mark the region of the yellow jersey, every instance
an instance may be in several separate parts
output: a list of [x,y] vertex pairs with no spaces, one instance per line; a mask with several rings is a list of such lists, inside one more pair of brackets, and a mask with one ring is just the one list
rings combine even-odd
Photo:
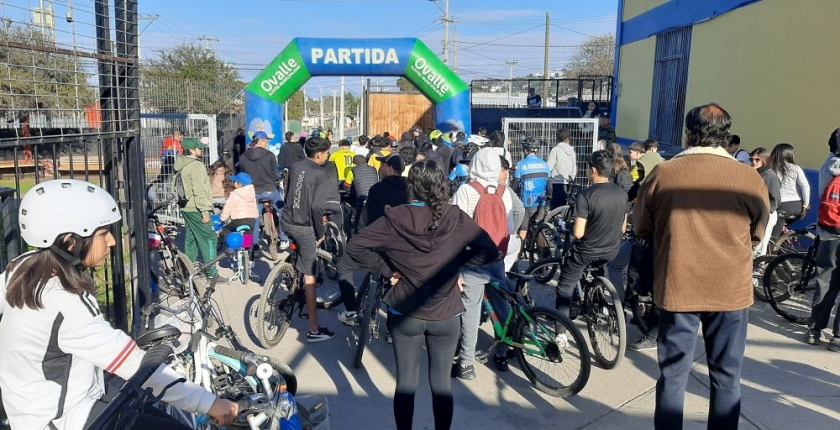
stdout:
[[382,149],[380,150],[381,154],[381,155],[372,154],[367,164],[373,167],[377,170],[378,173],[381,162],[377,160],[377,156],[386,157],[391,154],[391,150]]
[[356,154],[352,151],[348,149],[349,150],[340,150],[334,153],[330,156],[329,161],[335,163],[338,175],[339,181],[345,181],[346,173],[349,167],[353,165],[353,159]]

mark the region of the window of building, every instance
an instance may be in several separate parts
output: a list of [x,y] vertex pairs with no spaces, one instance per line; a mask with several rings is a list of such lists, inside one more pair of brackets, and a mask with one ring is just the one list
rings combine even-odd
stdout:
[[688,77],[688,69],[692,30],[692,26],[686,26],[657,35],[650,123],[650,137],[665,144],[682,146],[682,132],[684,121],[686,92]]

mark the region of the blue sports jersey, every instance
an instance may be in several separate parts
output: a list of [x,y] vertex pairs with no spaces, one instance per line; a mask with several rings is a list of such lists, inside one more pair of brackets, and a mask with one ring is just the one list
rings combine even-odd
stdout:
[[546,194],[546,189],[550,175],[550,169],[546,162],[537,156],[532,154],[527,157],[518,163],[513,178],[521,180],[521,198],[525,208],[533,208],[541,205]]

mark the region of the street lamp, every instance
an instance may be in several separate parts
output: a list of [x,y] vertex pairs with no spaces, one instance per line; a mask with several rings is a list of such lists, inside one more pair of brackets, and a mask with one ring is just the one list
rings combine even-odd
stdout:
[[518,60],[508,60],[504,63],[510,66],[510,76],[508,94],[508,107],[511,107],[511,100],[513,81],[513,72],[514,66],[519,64]]

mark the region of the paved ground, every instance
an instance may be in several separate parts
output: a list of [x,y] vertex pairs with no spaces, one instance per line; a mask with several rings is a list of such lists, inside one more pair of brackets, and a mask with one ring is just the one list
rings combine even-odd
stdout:
[[[625,360],[617,369],[609,371],[593,366],[589,383],[578,396],[567,399],[552,398],[532,389],[514,359],[509,373],[497,374],[491,364],[478,367],[476,381],[454,380],[455,413],[453,429],[520,428],[601,429],[648,429],[653,427],[654,389],[658,368],[654,351],[639,353],[628,350]],[[317,344],[305,344],[306,322],[296,318],[280,344],[271,350],[264,350],[251,329],[254,311],[262,287],[254,283],[243,285],[235,282],[218,290],[216,298],[232,325],[246,345],[285,361],[295,369],[300,383],[299,392],[324,394],[330,399],[331,429],[370,429],[393,428],[392,397],[395,384],[393,350],[382,340],[376,341],[366,353],[362,369],[352,369],[352,332],[338,322],[336,309],[318,312],[323,324],[338,333],[335,339]],[[833,353],[822,347],[810,347],[801,342],[804,330],[777,317],[768,305],[757,302],[753,309],[742,382],[741,429],[840,429],[840,353]],[[695,365],[689,383],[686,401],[686,429],[705,429],[709,385],[702,343],[698,341]],[[422,375],[416,400],[415,429],[432,429],[430,393]],[[490,345],[493,333],[486,323],[478,344],[485,349]],[[256,271],[264,276],[270,267],[259,261]],[[628,337],[635,338],[638,332],[630,325]]]

